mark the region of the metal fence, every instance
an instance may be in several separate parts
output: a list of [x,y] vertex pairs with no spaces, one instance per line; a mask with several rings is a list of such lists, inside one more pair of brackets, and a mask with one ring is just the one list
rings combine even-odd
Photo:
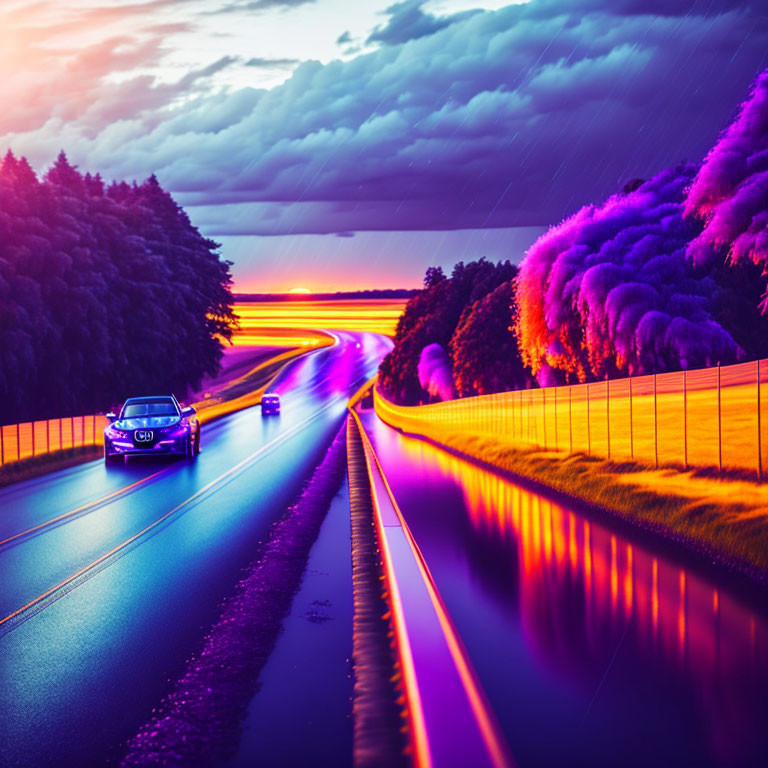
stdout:
[[0,427],[0,466],[27,458],[69,448],[103,444],[103,431],[107,422],[103,415],[90,415],[22,423]]
[[604,458],[635,461],[653,466],[710,467],[751,471],[762,482],[766,469],[766,385],[768,381],[768,359],[742,364],[566,386],[521,390],[413,407],[396,406],[375,392],[376,409],[383,420],[416,434],[432,428],[451,429],[504,436],[511,441],[571,453],[580,452]]

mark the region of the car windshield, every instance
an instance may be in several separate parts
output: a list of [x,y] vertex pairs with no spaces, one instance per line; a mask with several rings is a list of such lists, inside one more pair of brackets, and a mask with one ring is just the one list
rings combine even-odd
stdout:
[[125,403],[122,413],[122,418],[133,418],[163,416],[177,416],[178,412],[173,401],[169,399],[160,399],[156,400],[132,402]]

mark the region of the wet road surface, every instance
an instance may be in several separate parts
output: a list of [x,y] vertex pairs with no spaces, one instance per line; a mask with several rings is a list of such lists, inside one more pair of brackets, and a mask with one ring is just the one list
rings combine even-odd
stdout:
[[[126,467],[105,468],[102,462],[93,462],[0,490],[0,571],[0,766],[87,766],[120,759],[122,743],[145,721],[217,615],[218,603],[230,592],[272,523],[290,504],[342,425],[347,398],[372,374],[391,343],[373,334],[338,333],[339,343],[292,362],[272,388],[282,396],[283,408],[280,417],[262,418],[258,407],[236,413],[204,427],[202,453],[196,462],[135,460]],[[58,522],[45,523],[77,510]]]

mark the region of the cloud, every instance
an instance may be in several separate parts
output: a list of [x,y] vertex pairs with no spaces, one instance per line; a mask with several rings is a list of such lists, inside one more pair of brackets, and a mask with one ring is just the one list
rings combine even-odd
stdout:
[[404,0],[388,7],[384,13],[390,17],[385,25],[376,27],[367,40],[367,44],[380,43],[386,45],[395,45],[433,34],[456,22],[469,17],[479,11],[469,11],[448,16],[437,16],[427,13],[422,10],[425,0]]
[[268,58],[254,57],[245,62],[245,66],[267,69],[290,69],[300,63],[298,59],[284,58]]
[[244,0],[240,2],[233,2],[222,7],[208,12],[212,14],[241,12],[244,11],[254,11],[259,12],[271,10],[276,10],[287,11],[305,5],[316,2],[316,0]]
[[350,44],[353,40],[352,35],[348,29],[337,38],[336,43],[340,46],[344,46]]
[[[217,76],[202,69],[177,82],[161,83],[135,69],[143,62],[162,60],[168,42],[149,33],[66,55],[79,62],[75,77],[56,68],[63,60],[35,42],[43,60],[33,88],[22,78],[1,83],[0,149],[7,144],[39,165],[50,161],[63,145],[77,164],[117,177],[145,176],[153,172],[186,203],[209,207],[224,203],[250,207],[249,217],[222,218],[218,232],[300,233],[398,229],[438,229],[540,225],[559,220],[590,200],[604,199],[632,177],[647,177],[683,158],[700,159],[735,109],[734,94],[747,89],[768,50],[768,20],[747,5],[668,2],[661,16],[646,13],[640,3],[594,4],[532,0],[527,4],[468,15],[426,33],[437,22],[416,2],[392,5],[377,48],[348,61],[302,62],[285,83],[270,90],[217,88]],[[389,27],[395,18],[416,20],[415,26]]]

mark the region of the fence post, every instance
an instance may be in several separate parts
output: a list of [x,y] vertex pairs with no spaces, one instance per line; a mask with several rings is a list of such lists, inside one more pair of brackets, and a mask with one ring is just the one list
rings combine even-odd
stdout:
[[557,398],[558,386],[554,386],[554,410],[555,444],[555,449],[559,450],[558,432],[557,417],[558,419],[557,408]]
[[633,430],[633,407],[632,384],[632,377],[630,371],[629,380],[629,411],[630,433],[630,459],[634,462],[634,453]]
[[569,398],[569,435],[570,453],[573,454],[573,441],[572,418],[572,396],[573,386],[568,384]]
[[687,438],[687,371],[683,370],[683,383],[684,405],[684,467],[687,471],[688,467]]
[[653,389],[654,411],[654,442],[655,462],[655,466],[658,470],[659,463],[658,458],[658,426],[657,403],[657,374],[653,374]]
[[534,439],[534,426],[532,416],[532,389],[528,389],[528,393],[526,413],[527,429],[527,440],[531,443]]
[[719,470],[722,471],[722,435],[721,412],[721,367],[718,363],[717,370],[717,392],[718,414],[718,442]]
[[589,387],[589,383],[585,383],[586,391],[587,418],[588,451],[588,455],[591,455],[591,425],[590,423],[591,419],[590,408]]
[[760,360],[756,360],[756,367],[757,395],[757,442],[758,464],[758,482],[762,482],[763,476],[762,457],[761,434],[761,398],[760,365]]
[[59,450],[63,450],[63,436],[62,419],[60,418],[58,419],[59,425]]
[[530,439],[537,444],[540,444],[537,426],[535,419],[533,405],[533,389],[529,390],[528,414]]
[[32,455],[34,458],[35,454],[35,426],[36,422],[34,420],[32,423],[31,435]]
[[50,420],[46,420],[46,453],[50,453]]
[[611,456],[610,437],[610,379],[606,379],[606,420],[607,442],[607,457],[609,460]]
[[546,392],[547,388],[545,386],[542,390],[542,404],[543,426],[543,440],[545,452],[547,449],[547,434],[546,411]]
[[16,439],[17,457],[17,461],[20,460],[20,426],[17,422],[16,427]]

